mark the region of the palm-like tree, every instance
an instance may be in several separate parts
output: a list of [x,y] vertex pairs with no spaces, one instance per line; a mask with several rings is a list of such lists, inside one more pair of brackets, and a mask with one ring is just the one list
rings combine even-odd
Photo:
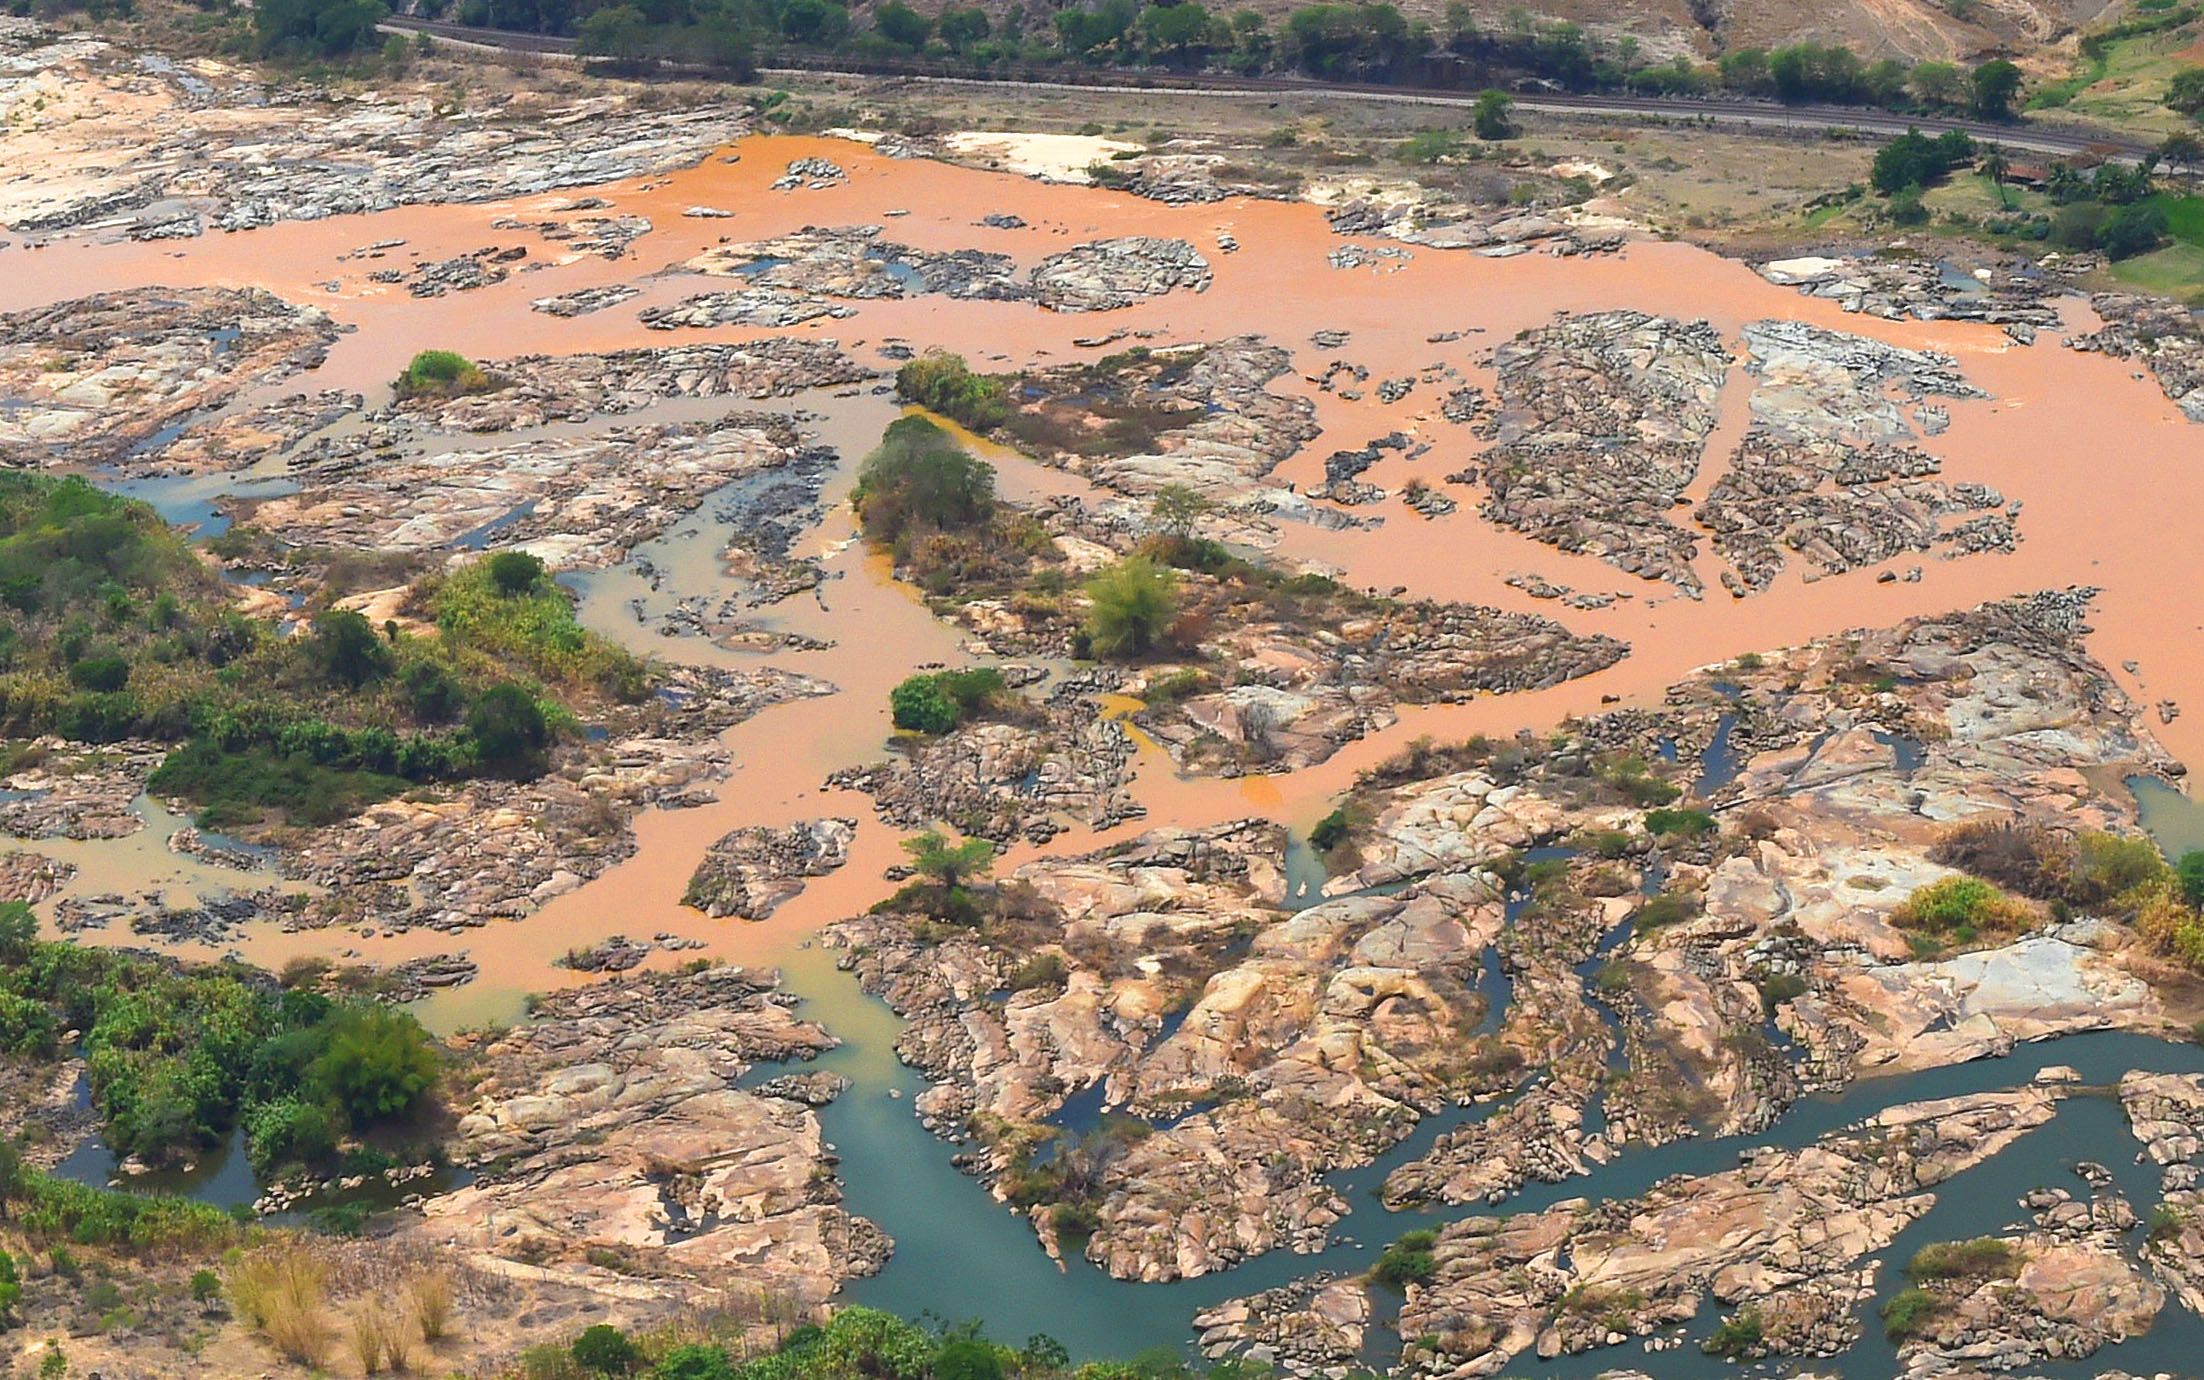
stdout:
[[1980,172],[1991,181],[1997,192],[2001,208],[2008,210],[2012,209],[2005,186],[2005,179],[2010,169],[2009,159],[2001,147],[1993,144],[1988,146],[1979,161]]

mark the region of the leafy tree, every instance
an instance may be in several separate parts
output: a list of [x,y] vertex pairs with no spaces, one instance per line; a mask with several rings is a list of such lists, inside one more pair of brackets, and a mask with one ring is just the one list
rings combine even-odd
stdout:
[[1972,159],[1974,144],[1963,132],[1951,131],[1932,139],[1910,128],[1907,133],[1892,140],[1879,150],[1872,165],[1870,179],[1876,191],[1889,195],[1905,190],[1922,188],[1942,177],[1952,168]]
[[38,925],[34,911],[26,902],[0,902],[0,965],[19,966],[29,961],[37,934]]
[[639,1368],[643,1358],[635,1343],[621,1330],[609,1324],[597,1324],[586,1329],[571,1345],[572,1360],[585,1371],[599,1375],[627,1375]]
[[[958,421],[976,431],[984,431],[1003,422],[1010,410],[1000,381],[971,371],[962,356],[940,350],[931,350],[905,363],[897,372],[896,389],[899,398]],[[955,11],[945,11],[941,19],[946,23]]]
[[954,889],[975,878],[984,877],[991,868],[995,853],[994,845],[984,838],[969,838],[953,844],[936,831],[928,831],[902,842],[915,871],[945,888]]
[[2175,872],[2183,897],[2191,907],[2204,907],[2204,850],[2193,850],[2184,853],[2176,865]]
[[332,683],[357,689],[388,676],[396,661],[387,642],[360,612],[338,609],[325,612],[315,618],[309,644],[309,657],[322,675]]
[[2193,117],[2204,116],[2204,66],[2187,67],[2169,80],[2162,98],[2165,105],[2178,112]]
[[1194,0],[1182,0],[1175,4],[1152,4],[1140,13],[1138,28],[1145,46],[1170,66],[1193,66],[1209,46],[1216,28],[1215,22],[1205,7]]
[[510,597],[529,593],[540,586],[547,573],[544,563],[534,555],[520,551],[507,550],[497,552],[488,557],[486,564],[491,582],[500,594]]
[[833,46],[847,36],[850,21],[847,9],[833,0],[786,0],[780,11],[779,26],[783,36],[795,42],[823,46]]
[[441,661],[421,660],[408,664],[400,675],[400,685],[415,716],[425,723],[444,723],[455,717],[465,704],[465,691],[451,671]]
[[1974,112],[1981,118],[2000,121],[2012,119],[2013,114],[2012,104],[2022,85],[2023,75],[2019,67],[2007,60],[1994,59],[1976,67],[1971,74],[1970,82]]
[[1085,588],[1092,604],[1086,625],[1092,649],[1104,657],[1134,657],[1150,651],[1162,638],[1177,610],[1177,587],[1174,575],[1145,556],[1134,556],[1095,575]]
[[942,41],[957,53],[963,53],[989,36],[991,25],[986,12],[975,6],[966,8],[944,8],[937,18],[935,27]]
[[1092,57],[1102,49],[1116,44],[1131,31],[1138,12],[1133,0],[1105,0],[1091,10],[1072,8],[1057,12],[1053,21],[1062,50],[1075,57]]
[[376,27],[390,13],[381,0],[263,0],[253,8],[255,29],[263,52],[279,56],[336,58],[373,46],[378,40]]
[[524,777],[540,771],[543,754],[551,739],[550,728],[541,705],[532,694],[512,682],[500,682],[483,693],[470,709],[465,726],[483,765],[494,772]]
[[1004,1370],[1001,1358],[995,1347],[976,1337],[952,1337],[943,1343],[933,1362],[932,1369],[933,1380],[1003,1380]]
[[1213,510],[1214,504],[1190,486],[1175,483],[1161,486],[1151,498],[1150,517],[1157,531],[1173,541],[1184,541],[1190,538],[1198,521]]
[[1297,65],[1313,76],[1339,78],[1381,73],[1409,54],[1413,45],[1409,25],[1398,9],[1389,4],[1316,3],[1293,11],[1287,21],[1286,38]]
[[1914,96],[1921,104],[1932,108],[1957,106],[1967,101],[1971,94],[1969,79],[1955,64],[1929,61],[1917,64],[1909,74],[1908,83]]
[[[2204,141],[2189,131],[2175,131],[2165,137],[2153,152],[2152,167],[2178,168],[2204,161]],[[2204,68],[2198,68],[2197,72],[2204,75]]]
[[882,37],[902,47],[915,51],[923,48],[932,31],[932,21],[901,0],[889,0],[874,12],[873,19],[874,28]]
[[2169,223],[2164,208],[2152,202],[2119,207],[2108,219],[2098,236],[2098,245],[2111,260],[2122,260],[2154,251],[2164,241]]
[[694,1343],[673,1347],[656,1365],[651,1372],[652,1380],[735,1380],[738,1373],[724,1348],[711,1344]]
[[2010,170],[2009,160],[2001,147],[1994,145],[1987,145],[1978,163],[1981,173],[1991,182],[1997,193],[2001,206],[2011,210],[2011,202],[2005,186],[2005,180]]
[[621,4],[599,9],[582,22],[576,34],[576,50],[583,55],[607,58],[615,63],[631,66],[642,62],[649,54],[653,35],[651,22],[642,11],[631,5]]
[[312,1082],[327,1091],[358,1127],[411,1114],[435,1085],[441,1062],[433,1041],[412,1016],[377,1004],[347,1007],[332,1024],[327,1048],[309,1071]]
[[913,528],[953,529],[972,525],[993,508],[993,469],[965,452],[949,435],[922,417],[905,417],[890,425],[880,444],[862,463],[853,499],[868,536],[891,543]]
[[1512,137],[1515,131],[1511,116],[1513,101],[1503,92],[1491,88],[1479,93],[1473,110],[1472,127],[1478,137],[1487,140],[1503,140]]
[[950,732],[957,724],[957,708],[931,677],[912,677],[897,685],[890,694],[892,720],[896,728],[934,735]]
[[0,1326],[14,1322],[14,1310],[21,1298],[21,1283],[17,1265],[13,1257],[5,1251],[0,1251]]

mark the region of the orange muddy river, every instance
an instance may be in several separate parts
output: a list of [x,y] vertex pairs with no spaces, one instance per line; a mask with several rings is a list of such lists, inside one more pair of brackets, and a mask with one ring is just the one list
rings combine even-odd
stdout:
[[[2204,761],[2204,615],[2184,587],[2204,538],[2204,436],[2132,364],[2063,348],[2056,330],[2023,347],[1988,324],[1884,322],[1764,282],[1746,266],[1679,243],[1633,242],[1616,255],[1504,258],[1416,246],[1409,261],[1338,270],[1325,257],[1344,243],[1315,206],[1240,199],[1176,208],[1126,194],[882,156],[844,140],[757,136],[671,175],[500,203],[401,209],[165,243],[65,243],[0,252],[0,310],[133,285],[260,286],[349,326],[321,368],[281,389],[353,388],[380,402],[404,361],[420,348],[450,348],[477,359],[793,335],[830,336],[863,361],[885,340],[946,348],[995,370],[1095,357],[1074,339],[1125,331],[1156,347],[1257,333],[1292,350],[1303,377],[1338,357],[1392,378],[1443,360],[1491,392],[1491,346],[1559,314],[1625,307],[1713,323],[1732,342],[1744,322],[1779,317],[1952,355],[1989,400],[1950,400],[1951,427],[1928,444],[1950,482],[1982,482],[2024,505],[2017,553],[1918,559],[1921,581],[1877,583],[1878,566],[1806,583],[1796,562],[1767,591],[1740,601],[1721,591],[1711,551],[1699,563],[1709,594],[1700,601],[1481,521],[1472,501],[1432,522],[1387,504],[1381,529],[1331,531],[1283,521],[1276,558],[1333,567],[1354,584],[1538,613],[1630,644],[1617,665],[1546,691],[1401,712],[1400,722],[1291,777],[1182,780],[1159,749],[1143,743],[1134,791],[1149,813],[1116,832],[1261,814],[1304,827],[1364,768],[1416,737],[1504,733],[1660,693],[1695,667],[1841,630],[2055,586],[2099,586],[2091,647],[2141,705],[2173,700],[2195,711],[2156,731],[2178,758]],[[424,929],[395,936],[254,931],[241,948],[255,962],[348,951],[382,963],[462,947],[482,966],[476,983],[429,998],[423,1015],[445,1029],[518,1015],[521,993],[589,979],[551,965],[566,950],[615,934],[693,936],[707,954],[747,963],[781,961],[814,929],[877,900],[900,842],[861,795],[822,788],[828,772],[881,756],[889,688],[922,663],[962,660],[958,637],[851,540],[847,464],[828,490],[829,516],[792,554],[822,556],[835,579],[771,612],[775,627],[833,641],[831,650],[764,654],[759,660],[833,682],[839,694],[770,708],[727,735],[737,766],[710,807],[646,812],[633,858],[525,919],[452,936]],[[1188,239],[1212,262],[1214,284],[1109,313],[1057,314],[1030,304],[921,298],[858,302],[855,316],[789,328],[650,331],[638,310],[732,283],[667,270],[714,244],[852,224],[884,224],[889,238],[925,249],[1000,249],[1025,266],[1091,238],[1140,234]],[[848,866],[809,885],[765,923],[707,919],[678,901],[705,848],[733,828],[838,814],[862,821]],[[1346,399],[1292,374],[1272,386],[1311,397],[1322,432],[1274,476],[1304,488],[1322,480],[1322,456],[1396,430],[1434,445],[1418,462],[1391,452],[1362,478],[1386,488],[1459,470],[1483,443],[1442,419],[1428,385],[1396,403]],[[588,193],[653,223],[626,258],[609,261],[489,223]],[[39,846],[80,863],[79,893],[230,880],[159,848],[165,817],[147,839]],[[521,242],[547,267],[477,290],[420,300],[366,272]],[[642,583],[624,567],[586,579],[585,619],[643,652],[741,664],[745,655],[640,629],[624,605]],[[885,398],[812,394],[790,402],[846,460],[864,452],[894,412]],[[645,549],[677,593],[712,595],[727,588],[704,523],[690,521]],[[643,289],[632,302],[571,320],[531,311],[532,299],[620,282]],[[1082,480],[991,449],[1008,495],[1087,492]],[[1503,581],[1517,571],[1586,591],[1629,591],[1605,609],[1580,610],[1539,602]],[[846,185],[769,191],[792,158],[827,157],[849,171]],[[1692,498],[1704,498],[1740,419],[1736,378]],[[1326,357],[1307,347],[1318,329],[1350,331],[1350,344]],[[393,238],[406,243],[379,263],[339,256]],[[1048,851],[1082,852],[1099,836],[1074,829]],[[988,212],[1016,213],[1026,229],[979,229]],[[2068,298],[2068,331],[2091,330],[2085,308]],[[729,218],[684,217],[691,206],[725,208]]]

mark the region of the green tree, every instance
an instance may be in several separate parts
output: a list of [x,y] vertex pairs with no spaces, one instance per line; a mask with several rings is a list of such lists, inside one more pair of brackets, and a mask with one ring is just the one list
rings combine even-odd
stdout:
[[640,1367],[643,1358],[640,1351],[629,1337],[618,1328],[608,1324],[596,1324],[586,1329],[572,1344],[570,1350],[574,1362],[584,1370],[597,1375],[628,1375]]
[[794,42],[829,47],[839,43],[847,35],[850,23],[847,8],[833,0],[786,0],[780,11],[779,26],[784,37]]
[[332,1023],[327,1047],[308,1072],[312,1084],[327,1091],[358,1128],[412,1114],[435,1085],[441,1062],[434,1042],[411,1015],[379,1005],[348,1006]]
[[1157,531],[1173,541],[1182,542],[1190,538],[1198,521],[1213,510],[1214,504],[1189,485],[1174,483],[1161,486],[1151,498],[1150,518]]
[[381,0],[262,0],[253,7],[254,25],[262,50],[270,55],[294,57],[342,57],[377,43],[376,27],[390,13]]
[[928,528],[949,530],[970,526],[986,516],[993,504],[994,471],[967,453],[946,433],[923,417],[905,417],[890,425],[879,446],[863,461],[852,500],[869,537],[893,543],[910,530]]
[[923,48],[932,31],[932,21],[902,0],[889,0],[874,12],[873,21],[876,31],[883,37],[901,47],[914,51]]
[[1134,556],[1093,576],[1085,589],[1092,604],[1085,627],[1094,653],[1106,657],[1135,657],[1146,653],[1160,642],[1177,609],[1177,583],[1173,574],[1145,556]]
[[311,660],[326,680],[355,690],[388,676],[396,661],[390,647],[363,615],[354,610],[329,610],[315,618],[308,648]]
[[1504,140],[1512,137],[1515,131],[1511,116],[1513,101],[1503,92],[1491,88],[1479,93],[1473,110],[1472,127],[1478,137],[1487,140]]
[[550,728],[541,704],[527,690],[510,682],[502,682],[487,689],[470,708],[465,725],[485,769],[519,778],[541,772],[543,755],[550,742]]
[[1908,84],[1914,96],[1924,107],[1939,108],[1957,106],[1969,100],[1970,90],[1968,78],[1956,65],[1944,62],[1928,61],[1917,64],[1908,75]]
[[934,735],[950,732],[958,722],[957,707],[931,676],[914,676],[897,685],[890,694],[892,720],[895,728]]
[[2175,74],[2168,82],[2162,98],[2165,105],[2178,112],[2193,117],[2204,116],[2204,66],[2191,66]]
[[[976,431],[984,431],[1003,422],[1010,409],[1000,381],[971,371],[962,356],[945,351],[931,350],[903,364],[896,375],[896,392],[901,399],[950,418]],[[944,11],[944,24],[953,12]]]
[[512,597],[530,593],[539,588],[547,573],[544,563],[534,555],[521,551],[508,550],[496,552],[487,558],[487,569],[492,584],[501,595]]
[[931,1366],[933,1380],[1003,1380],[1004,1370],[1001,1358],[995,1347],[980,1338],[959,1336],[944,1341]]
[[2007,120],[2013,117],[2012,104],[2022,85],[2023,75],[2019,67],[2007,60],[1994,59],[1976,67],[1970,76],[1973,111],[1982,118],[1992,120]]
[[651,1380],[736,1380],[737,1371],[724,1348],[711,1344],[692,1343],[674,1347],[656,1364],[651,1373]]
[[21,1283],[17,1265],[13,1257],[5,1251],[0,1251],[0,1326],[11,1325],[14,1321],[14,1310],[21,1298]]
[[960,55],[987,38],[991,30],[989,18],[983,9],[974,6],[965,8],[944,8],[937,17],[935,28],[943,42]]
[[969,838],[953,843],[936,831],[928,831],[903,842],[903,847],[911,859],[911,865],[918,874],[948,889],[954,889],[973,879],[983,877],[991,870],[995,854],[994,845],[984,838]]
[[1990,181],[1998,196],[2001,207],[2011,210],[2011,201],[2005,183],[2010,167],[2009,161],[2001,146],[1987,145],[1984,150],[1978,164],[1981,174]]
[[38,923],[30,904],[18,901],[0,902],[0,965],[19,967],[29,961],[37,935]]
[[643,12],[631,5],[621,4],[599,9],[582,22],[576,33],[576,50],[584,56],[602,57],[624,66],[636,66],[648,55],[652,36],[652,26]]
[[1183,0],[1175,4],[1152,4],[1141,13],[1137,26],[1147,49],[1172,67],[1195,66],[1211,44],[1217,26],[1206,8],[1193,0]]
[[2184,898],[2191,907],[2204,908],[2204,850],[2191,850],[2183,854],[2176,864],[2175,871],[2178,884]]

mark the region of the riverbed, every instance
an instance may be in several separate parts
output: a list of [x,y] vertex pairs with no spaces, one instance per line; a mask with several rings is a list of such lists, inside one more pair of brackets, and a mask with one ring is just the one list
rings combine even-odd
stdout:
[[[251,285],[327,310],[347,329],[322,366],[282,390],[357,389],[376,402],[414,350],[447,347],[480,359],[794,335],[832,336],[857,358],[892,369],[883,342],[957,350],[983,370],[1088,360],[1128,338],[1159,347],[1258,333],[1295,351],[1297,368],[1275,387],[1310,400],[1321,433],[1277,472],[1305,488],[1323,480],[1323,455],[1397,430],[1433,443],[1424,475],[1456,470],[1482,443],[1438,420],[1428,391],[1389,403],[1319,388],[1313,333],[1347,331],[1341,355],[1387,378],[1444,358],[1489,383],[1483,353],[1558,314],[1626,307],[1708,321],[1731,341],[1746,322],[1779,317],[1954,356],[1988,399],[1952,403],[1949,430],[1932,443],[1949,480],[1993,485],[2022,508],[2018,551],[1923,562],[1920,580],[1879,582],[1874,567],[1732,600],[1703,553],[1704,598],[1693,599],[1479,520],[1471,504],[1436,522],[1390,506],[1375,530],[1279,523],[1275,559],[1335,569],[1351,584],[1559,617],[1573,630],[1622,638],[1632,652],[1613,667],[1546,690],[1401,711],[1399,722],[1292,776],[1182,779],[1156,744],[1141,741],[1134,787],[1145,819],[1009,849],[1000,866],[1085,850],[1148,828],[1263,816],[1304,832],[1361,771],[1415,738],[1536,730],[1613,702],[1651,702],[1694,669],[1751,652],[2041,588],[2098,587],[2090,647],[2138,703],[2204,700],[2204,643],[2191,602],[2166,595],[2182,564],[2150,530],[2150,514],[2204,512],[2198,431],[2129,366],[2042,340],[2024,347],[1989,325],[1866,319],[1765,283],[1747,267],[1686,245],[1637,240],[1611,256],[1491,258],[1428,247],[1370,269],[1329,267],[1335,237],[1317,207],[1242,199],[1176,208],[1115,192],[885,157],[843,140],[753,137],[674,174],[585,190],[654,225],[625,259],[573,256],[489,221],[540,218],[554,198],[343,216],[170,244],[63,242],[43,251],[0,250],[0,310],[121,286]],[[461,934],[248,931],[236,949],[256,964],[349,951],[382,964],[464,948],[481,975],[417,1008],[441,1032],[524,1019],[524,994],[588,980],[555,960],[611,934],[675,936],[712,958],[773,966],[842,1045],[818,1062],[853,1084],[822,1116],[853,1211],[877,1221],[898,1243],[887,1268],[847,1297],[904,1312],[981,1317],[1000,1339],[1046,1331],[1083,1356],[1182,1346],[1200,1308],[1320,1270],[1358,1271],[1399,1232],[1444,1218],[1385,1212],[1374,1195],[1387,1170],[1491,1104],[1432,1118],[1376,1164],[1337,1180],[1354,1209],[1338,1244],[1316,1257],[1277,1252],[1225,1273],[1166,1286],[1114,1282],[1077,1257],[1060,1270],[1037,1247],[1031,1229],[959,1172],[910,1109],[925,1082],[893,1059],[896,1024],[809,936],[883,897],[901,844],[860,793],[823,786],[830,771],[876,760],[889,733],[887,690],[922,665],[967,661],[959,636],[858,542],[846,501],[858,459],[899,412],[893,399],[862,385],[772,401],[841,458],[822,495],[825,511],[792,552],[819,560],[824,583],[761,613],[760,622],[824,646],[759,654],[659,634],[654,620],[684,598],[727,592],[728,521],[715,500],[611,569],[569,577],[589,627],[668,660],[777,666],[832,682],[836,694],[774,706],[725,735],[737,767],[708,806],[645,813],[633,857],[525,919]],[[896,240],[936,251],[984,245],[1025,263],[1097,235],[1176,235],[1205,250],[1213,285],[1089,316],[934,296],[862,302],[854,316],[782,329],[645,330],[637,313],[715,285],[676,267],[716,243],[842,224],[884,224]],[[2111,1164],[2140,1213],[2156,1199],[2114,1102],[2083,1094],[2013,1150],[1963,1178],[1899,1245],[1992,1232],[2024,1218],[2014,1198],[2036,1186],[2070,1186],[2072,1158]],[[2104,1085],[2131,1069],[2204,1072],[2204,1050],[2101,1034],[2025,1048],[2006,1059],[1858,1083],[1839,1096],[1807,1100],[1752,1143],[1795,1147],[1892,1103],[2020,1084],[2055,1063]],[[759,923],[710,920],[679,901],[704,849],[731,829],[837,816],[861,820],[848,862]],[[30,844],[79,867],[65,895],[153,889],[189,898],[271,880],[178,856],[163,845],[182,820],[143,800],[147,829],[121,841]],[[366,277],[351,252],[390,239],[426,261],[520,239],[549,267],[473,291],[422,300]],[[1504,1210],[1533,1210],[1568,1197],[1625,1198],[1666,1175],[1727,1168],[1747,1141],[1703,1139],[1626,1155],[1590,1178],[1522,1192]],[[280,471],[132,485],[174,521],[219,528],[226,496],[281,485]],[[2056,1374],[2181,1367],[2204,1339],[2196,1318],[2173,1304],[2150,1335]],[[1525,1369],[1572,1378],[1626,1363],[1665,1377],[1708,1373],[1695,1347],[1645,1356],[1633,1347]],[[1086,481],[985,445],[1007,497],[1096,496]],[[566,320],[530,310],[534,298],[623,283],[642,290],[622,306]],[[1578,589],[1626,592],[1604,607],[1556,611],[1507,579],[1524,570]],[[2193,814],[2146,787],[2146,816],[2172,846],[2204,846]],[[797,158],[830,158],[849,172],[840,186],[774,192],[768,185]],[[1872,1316],[1839,1374],[1887,1376],[1893,1363]],[[2176,758],[2204,761],[2204,710],[2157,726]],[[1691,493],[1703,498],[1738,414],[1730,412]],[[1397,489],[1411,462],[1393,453],[1363,478]],[[714,410],[690,402],[623,419],[692,418]],[[989,212],[1016,213],[1020,228],[978,228]],[[2087,330],[2087,309],[2068,303],[2068,331]]]

